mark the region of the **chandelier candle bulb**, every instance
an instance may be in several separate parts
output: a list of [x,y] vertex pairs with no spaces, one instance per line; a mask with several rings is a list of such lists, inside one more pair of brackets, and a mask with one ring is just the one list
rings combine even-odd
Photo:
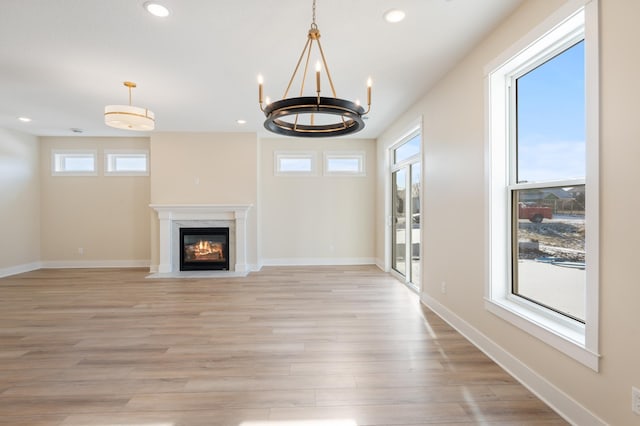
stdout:
[[367,83],[367,102],[370,107],[371,104],[371,98],[372,82],[371,78],[368,78]]
[[316,90],[318,94],[320,93],[321,89],[320,81],[320,77],[321,65],[319,61],[316,64],[316,84],[317,88]]
[[257,80],[258,80],[259,88],[259,103],[262,104],[263,102],[263,79],[262,75],[258,75]]

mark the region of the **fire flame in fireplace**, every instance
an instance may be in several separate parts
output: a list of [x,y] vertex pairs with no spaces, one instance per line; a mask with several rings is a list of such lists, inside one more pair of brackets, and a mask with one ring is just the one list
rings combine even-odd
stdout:
[[222,255],[222,249],[220,244],[216,244],[209,241],[201,241],[196,244],[195,248],[195,252],[196,256],[203,256],[212,254],[217,253]]
[[195,245],[194,249],[196,257],[213,255],[217,255],[222,257],[222,244],[218,243],[214,243],[210,241],[205,241],[199,240]]
[[215,242],[205,240],[201,240],[197,242],[184,247],[187,260],[196,261],[215,261],[224,260],[223,243]]

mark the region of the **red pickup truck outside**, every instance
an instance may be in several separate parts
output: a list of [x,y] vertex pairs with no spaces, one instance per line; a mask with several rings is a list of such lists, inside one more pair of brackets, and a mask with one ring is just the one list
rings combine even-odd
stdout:
[[527,219],[535,223],[541,223],[544,218],[552,219],[552,207],[527,205],[524,203],[519,203],[518,215],[519,219]]

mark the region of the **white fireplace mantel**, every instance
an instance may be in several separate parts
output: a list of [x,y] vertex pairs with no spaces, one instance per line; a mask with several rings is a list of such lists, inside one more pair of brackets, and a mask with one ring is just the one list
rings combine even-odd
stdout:
[[[252,205],[188,204],[151,204],[150,207],[154,209],[157,213],[160,224],[159,229],[159,256],[158,275],[169,274],[175,275],[180,273],[178,266],[174,262],[177,243],[173,241],[173,228],[175,222],[202,221],[232,221],[235,225],[235,247],[234,254],[235,260],[233,270],[234,274],[246,275],[249,270],[246,255],[246,216]],[[188,272],[183,275],[190,275]]]

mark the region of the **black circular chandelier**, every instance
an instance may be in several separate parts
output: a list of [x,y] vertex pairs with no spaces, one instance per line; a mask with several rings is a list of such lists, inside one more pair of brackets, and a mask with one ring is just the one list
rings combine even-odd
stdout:
[[[323,137],[340,136],[355,133],[364,128],[363,116],[369,112],[371,104],[371,78],[367,83],[367,111],[357,102],[338,98],[320,41],[320,32],[316,24],[316,0],[313,0],[311,27],[308,32],[307,40],[282,99],[272,102],[267,98],[263,100],[263,84],[262,77],[258,76],[259,90],[259,104],[266,117],[263,127],[272,132],[281,135],[303,137]],[[316,44],[321,58],[316,64],[316,96],[303,96],[305,84],[314,43]],[[304,59],[304,66],[299,96],[287,98],[289,91]],[[324,66],[333,97],[324,97],[320,95],[321,89],[321,72]]]

